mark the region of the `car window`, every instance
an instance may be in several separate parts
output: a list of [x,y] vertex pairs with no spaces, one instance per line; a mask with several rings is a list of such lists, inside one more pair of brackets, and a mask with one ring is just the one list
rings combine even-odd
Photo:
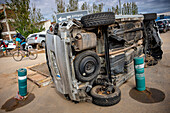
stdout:
[[162,21],[158,21],[157,23],[158,25],[162,24]]
[[8,43],[12,43],[14,42],[9,40]]
[[44,37],[45,39],[46,36],[42,34],[40,34],[39,37]]
[[167,24],[167,22],[168,21],[164,20],[164,23]]
[[36,34],[35,34],[30,37],[36,37],[38,35]]

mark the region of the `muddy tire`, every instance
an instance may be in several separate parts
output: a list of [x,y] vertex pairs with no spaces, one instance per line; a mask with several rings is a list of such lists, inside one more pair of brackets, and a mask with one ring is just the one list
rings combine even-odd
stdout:
[[74,61],[74,65],[76,76],[76,77],[79,81],[86,82],[93,80],[98,75],[100,71],[101,66],[99,57],[95,52],[91,51],[85,51],[77,55],[76,59]]
[[81,23],[82,23],[84,28],[95,27],[105,25],[109,25],[114,23],[115,21],[115,14],[111,12],[104,12],[100,13],[97,13],[84,16],[81,18]]
[[99,94],[99,90],[100,92],[103,86],[99,85],[98,85],[94,87],[93,87],[90,93],[91,93],[92,99],[92,103],[100,106],[111,106],[116,104],[120,102],[121,98],[121,92],[119,88],[117,87],[113,87],[112,93],[108,94]]
[[157,14],[155,13],[151,13],[147,14],[143,14],[144,16],[144,21],[149,21],[157,19]]

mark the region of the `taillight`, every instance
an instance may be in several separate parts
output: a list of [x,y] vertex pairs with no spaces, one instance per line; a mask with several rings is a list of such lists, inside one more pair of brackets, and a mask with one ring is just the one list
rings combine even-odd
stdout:
[[35,40],[37,40],[37,37],[35,37]]
[[13,45],[15,45],[14,43]]

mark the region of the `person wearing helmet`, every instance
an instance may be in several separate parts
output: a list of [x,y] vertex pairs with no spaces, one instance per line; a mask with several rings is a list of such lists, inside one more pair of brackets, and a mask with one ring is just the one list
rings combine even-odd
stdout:
[[19,33],[17,33],[17,34],[13,36],[13,37],[16,42],[16,48],[18,48],[19,46],[20,43],[20,47],[21,50],[25,50],[25,44],[26,46],[25,38],[26,37],[24,37]]

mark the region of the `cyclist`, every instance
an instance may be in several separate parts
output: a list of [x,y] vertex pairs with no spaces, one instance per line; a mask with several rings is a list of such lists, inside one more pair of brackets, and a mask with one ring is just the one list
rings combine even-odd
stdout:
[[19,33],[17,33],[17,34],[13,36],[13,37],[16,42],[16,48],[19,47],[19,43],[20,45],[20,49],[25,51],[25,47],[26,43],[25,41],[25,37],[23,36]]
[[0,47],[3,47],[3,51],[4,55],[7,55],[7,50],[8,44],[6,44],[2,39],[0,42]]

